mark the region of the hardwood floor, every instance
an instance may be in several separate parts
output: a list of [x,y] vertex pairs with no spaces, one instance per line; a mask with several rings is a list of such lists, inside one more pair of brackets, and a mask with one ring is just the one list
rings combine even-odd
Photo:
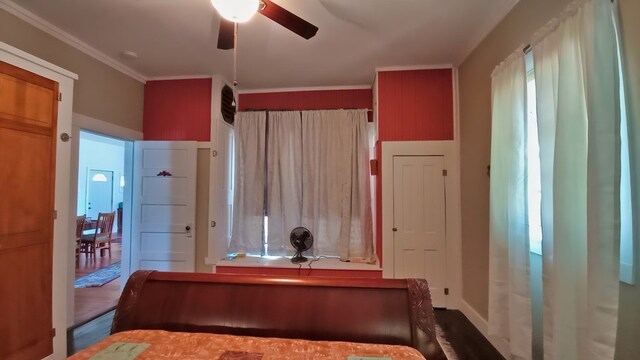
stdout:
[[[120,296],[120,278],[119,278],[100,287],[80,288],[74,291],[75,304],[74,315],[74,326],[84,323],[114,308]],[[98,255],[95,260],[86,259],[85,254],[81,254],[79,261],[79,265],[76,269],[75,274],[75,279],[91,273],[121,260],[121,243],[117,242],[112,242],[112,255],[110,259],[107,254],[102,258]]]
[[[450,344],[456,353],[459,360],[505,360],[460,311],[436,309],[435,312],[437,324],[441,327],[445,334],[446,339]],[[114,312],[115,311],[111,311],[85,324],[74,329],[69,330],[67,334],[68,350],[68,355],[71,355],[106,338],[109,334]]]
[[457,310],[453,310],[435,309],[436,322],[441,328],[445,334],[446,339],[455,351],[459,360],[504,360],[504,358],[461,312]]

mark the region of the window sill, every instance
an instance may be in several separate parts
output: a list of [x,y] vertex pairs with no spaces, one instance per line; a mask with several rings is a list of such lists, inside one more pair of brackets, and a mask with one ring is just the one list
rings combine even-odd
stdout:
[[[247,256],[249,257],[239,258],[228,260],[223,259],[215,261],[215,263],[210,263],[207,261],[208,265],[213,265],[221,267],[247,267],[270,268],[278,268],[297,269],[301,267],[303,269],[332,270],[371,271],[382,271],[378,264],[374,264],[347,262],[343,262],[336,258],[323,258],[312,263],[311,259],[305,263],[297,264],[292,263],[289,258],[268,258]],[[311,267],[308,266],[311,263]]]

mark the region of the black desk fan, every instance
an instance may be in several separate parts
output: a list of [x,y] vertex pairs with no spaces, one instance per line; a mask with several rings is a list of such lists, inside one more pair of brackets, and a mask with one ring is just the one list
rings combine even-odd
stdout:
[[290,236],[290,241],[292,245],[296,251],[296,254],[291,258],[291,262],[295,264],[303,263],[308,261],[308,259],[302,255],[302,252],[309,250],[313,244],[313,236],[307,228],[303,227],[296,227],[291,231]]

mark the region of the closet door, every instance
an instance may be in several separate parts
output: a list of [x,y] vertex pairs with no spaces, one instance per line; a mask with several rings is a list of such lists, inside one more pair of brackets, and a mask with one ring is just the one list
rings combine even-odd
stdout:
[[52,307],[52,249],[54,210],[55,141],[57,114],[58,83],[0,61],[0,257],[0,359],[42,359],[53,352]]

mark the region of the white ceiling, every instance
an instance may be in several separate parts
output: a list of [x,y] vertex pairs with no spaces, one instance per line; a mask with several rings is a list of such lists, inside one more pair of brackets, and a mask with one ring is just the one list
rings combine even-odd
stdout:
[[[319,27],[318,35],[309,40],[305,40],[263,16],[258,14],[239,27],[238,66],[239,89],[255,89],[357,85],[371,85],[375,68],[393,66],[459,64],[519,0],[273,0],[278,4]],[[219,16],[208,0],[15,0],[11,6],[24,9],[90,46],[145,79],[197,76],[217,73],[232,79],[233,51],[216,50]],[[140,56],[134,60],[122,57],[122,50],[134,51]]]

